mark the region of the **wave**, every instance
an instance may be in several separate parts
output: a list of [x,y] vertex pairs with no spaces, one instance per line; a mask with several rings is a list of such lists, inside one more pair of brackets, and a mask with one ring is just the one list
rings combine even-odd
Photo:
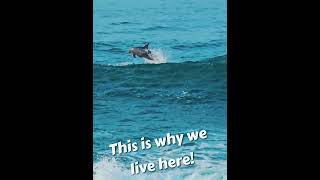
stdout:
[[169,29],[169,27],[163,26],[153,26],[151,27],[144,28],[141,30],[146,31],[160,30]]
[[125,168],[125,165],[117,161],[113,158],[106,158],[106,157],[95,163],[94,162],[93,171],[93,180],[126,180],[128,179],[137,180],[195,180],[199,179],[206,180],[227,180],[227,161],[222,161],[214,163],[210,163],[205,160],[197,160],[196,168],[178,167],[168,170],[149,172],[143,173],[145,174],[132,175],[129,169]]
[[[116,106],[115,102],[120,102],[125,104],[130,104],[130,108],[136,108],[137,111],[132,111],[132,117],[122,117],[111,124],[121,123],[121,128],[130,124],[137,124],[137,118],[141,124],[150,117],[154,120],[151,124],[142,127],[144,131],[151,132],[155,132],[160,129],[169,129],[173,121],[162,114],[170,112],[165,110],[172,104],[177,104],[185,107],[200,108],[211,108],[215,114],[214,118],[218,119],[225,118],[224,104],[226,101],[226,89],[227,55],[223,55],[198,61],[191,61],[179,63],[139,64],[134,64],[124,63],[120,65],[110,65],[94,64],[93,68],[94,72],[94,93],[95,102],[100,101],[111,106]],[[225,131],[212,133],[212,139],[206,143],[202,143],[198,146],[194,143],[189,143],[179,149],[174,149],[165,147],[160,151],[151,151],[147,153],[128,154],[127,156],[120,156],[110,157],[104,148],[105,146],[99,138],[113,138],[111,132],[105,131],[101,128],[94,131],[94,149],[93,180],[125,180],[129,179],[138,180],[227,180],[227,171],[226,142]],[[176,158],[178,154],[193,151],[197,152],[196,162],[194,166],[183,166],[162,171],[148,172],[136,175],[131,175],[130,169],[130,163],[137,161],[141,162],[145,161],[156,162],[157,157],[170,158]],[[121,137],[114,137],[113,142],[122,141]],[[198,122],[201,123],[208,120],[199,118]],[[112,110],[104,106],[103,112]],[[113,108],[114,113],[119,113],[118,108]],[[152,139],[154,134],[148,134],[148,139]],[[160,123],[156,127],[154,123]]]
[[159,103],[163,101],[163,103],[190,104],[209,104],[213,101],[220,101],[224,102],[226,99],[226,80],[227,74],[226,55],[217,57],[201,61],[177,63],[149,64],[129,64],[125,63],[121,65],[102,65],[94,64],[93,68],[94,74],[93,74],[95,93],[96,91],[95,97],[104,97],[144,99],[156,98]]
[[214,47],[218,47],[222,45],[222,42],[215,41],[211,41],[207,43],[202,43],[200,42],[188,44],[176,45],[171,47],[172,49],[181,50],[186,50],[194,48],[203,48]]
[[215,84],[222,80],[226,81],[227,65],[226,67],[227,59],[227,55],[222,55],[224,56],[220,56],[199,61],[191,61],[179,63],[172,63],[150,64],[134,64],[127,62],[122,63],[115,65],[93,64],[94,78],[94,83],[105,82],[119,83],[128,87],[134,87],[139,85],[143,85],[145,87],[153,86],[156,87],[170,87],[171,84],[176,86],[183,83],[189,82],[193,82],[201,84],[206,83],[211,83]]
[[110,44],[103,42],[94,42],[93,45],[94,48],[108,47],[112,47],[112,44]]
[[111,25],[117,25],[130,24],[135,24],[137,23],[133,23],[124,21],[124,22],[111,23]]
[[126,53],[127,52],[119,48],[116,48],[112,47],[114,48],[104,49],[103,48],[99,49],[97,47],[96,51],[100,51],[113,53],[120,54]]
[[179,27],[175,27],[161,26],[157,25],[159,26],[153,26],[141,29],[143,31],[149,31],[164,30],[179,31],[186,30],[183,28]]
[[[151,49],[154,55],[153,57],[157,60],[155,61],[144,59],[145,60],[145,64],[135,64],[132,62],[123,62],[116,64],[93,64],[94,69],[107,68],[109,67],[124,66],[139,67],[148,67],[147,63],[148,64],[166,64],[169,66],[189,66],[192,64],[195,66],[203,65],[226,64],[227,62],[227,57],[226,53],[225,55],[218,56],[211,58],[203,59],[199,61],[191,61],[193,60],[177,63],[172,63],[168,62],[166,54],[160,49]],[[118,48],[110,48],[112,49],[116,49],[117,52]]]
[[102,42],[94,42],[93,45],[95,51],[100,51],[113,53],[120,54],[126,53],[126,51],[120,48],[114,46],[116,45],[108,43]]

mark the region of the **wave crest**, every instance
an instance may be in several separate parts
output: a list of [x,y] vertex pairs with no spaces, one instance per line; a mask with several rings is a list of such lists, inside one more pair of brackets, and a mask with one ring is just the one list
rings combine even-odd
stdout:
[[[129,169],[123,167],[123,165],[118,162],[113,158],[109,159],[105,157],[98,162],[94,164],[93,169],[93,180],[126,180],[130,179],[135,180],[191,180],[199,180],[197,179],[206,180],[227,180],[227,172],[226,167],[227,169],[226,161],[221,162],[214,165],[208,163],[202,160],[198,160],[195,168],[188,168],[180,169],[183,167],[178,167],[168,170],[159,171],[153,172],[147,172],[143,174],[132,175]],[[130,166],[129,162],[127,166]]]

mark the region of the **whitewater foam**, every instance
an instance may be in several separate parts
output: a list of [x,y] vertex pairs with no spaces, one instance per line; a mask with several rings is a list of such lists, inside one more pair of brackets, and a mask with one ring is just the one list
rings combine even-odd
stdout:
[[142,59],[144,59],[144,63],[147,64],[160,64],[165,63],[167,62],[167,58],[166,54],[161,50],[163,49],[150,49],[152,53],[152,56],[153,60],[149,60],[145,58]]
[[[113,66],[125,66],[132,65],[135,63],[131,62],[120,62],[122,63],[118,63]],[[110,65],[111,65],[111,64],[110,63]]]
[[135,180],[195,180],[199,179],[208,180],[227,180],[226,167],[226,161],[218,162],[214,163],[210,163],[206,160],[197,160],[196,167],[184,169],[176,168],[168,170],[153,172],[152,173],[148,172],[144,174],[131,175],[130,169],[124,168],[123,164],[117,162],[114,158],[110,159],[105,157],[99,161],[94,164],[93,169],[93,180],[126,180],[130,179]]

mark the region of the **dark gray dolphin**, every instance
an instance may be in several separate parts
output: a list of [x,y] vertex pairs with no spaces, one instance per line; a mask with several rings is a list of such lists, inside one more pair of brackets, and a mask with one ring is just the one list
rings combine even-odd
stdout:
[[136,57],[136,56],[145,58],[151,60],[155,60],[152,57],[151,51],[148,48],[149,43],[147,43],[142,47],[134,47],[130,49],[129,48],[129,53],[131,53],[132,54],[135,59]]

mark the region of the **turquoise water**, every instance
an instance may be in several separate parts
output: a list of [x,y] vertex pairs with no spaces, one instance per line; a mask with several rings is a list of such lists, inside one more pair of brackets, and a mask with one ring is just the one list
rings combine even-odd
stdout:
[[[93,68],[94,76],[93,94],[94,98],[94,144],[93,148],[94,168],[94,180],[109,179],[227,179],[227,142],[226,115],[227,111],[226,52],[227,29],[226,24],[226,0],[164,0],[160,1],[146,0],[135,1],[131,0],[94,0],[94,64]],[[202,129],[208,130],[208,138],[191,143],[187,143],[182,146],[171,145],[160,149],[154,148],[147,150],[112,156],[108,145],[120,141],[125,142],[129,139],[137,142],[141,136],[150,139],[164,136],[168,133],[184,133]],[[190,153],[194,151],[195,164],[190,166],[184,166],[164,171],[159,171],[131,176],[130,171],[130,163],[137,161],[142,163],[149,162],[156,162],[158,158],[177,158]],[[135,46],[142,46],[146,42],[150,42],[149,48],[156,57],[154,62],[139,58],[134,58],[128,54],[128,49]]]

